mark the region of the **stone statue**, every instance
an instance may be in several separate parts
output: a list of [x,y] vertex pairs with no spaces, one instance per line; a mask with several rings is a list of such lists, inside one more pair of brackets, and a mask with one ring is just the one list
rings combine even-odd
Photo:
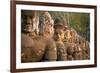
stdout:
[[54,26],[55,30],[54,35],[54,39],[56,43],[57,51],[57,60],[59,61],[63,61],[67,60],[67,55],[64,43],[63,44],[64,34],[64,27],[62,23],[56,23]]
[[33,22],[34,16],[33,18],[34,12],[30,11],[23,11],[22,15],[24,16],[22,16],[23,20],[22,26],[21,41],[21,49],[22,47],[21,54],[21,62],[34,62],[49,61],[56,61],[57,57],[57,52],[55,42],[49,37],[45,37],[41,35],[37,35],[35,31],[33,29],[33,25],[39,25],[34,23],[39,22],[37,21],[35,22],[35,19]]
[[[42,33],[40,33],[40,37],[41,36],[45,38],[45,40],[48,40],[46,42],[47,46],[45,52],[44,59],[45,61],[56,60],[57,58],[57,53],[56,46],[55,42],[52,37],[53,37],[54,31],[54,27],[53,29],[54,23],[54,22],[51,16],[48,11],[44,11],[42,16],[41,19],[42,20],[44,21],[41,21],[40,25],[42,25],[42,27],[39,27],[41,31],[40,32],[42,31]],[[49,59],[48,60],[48,58],[49,58]]]

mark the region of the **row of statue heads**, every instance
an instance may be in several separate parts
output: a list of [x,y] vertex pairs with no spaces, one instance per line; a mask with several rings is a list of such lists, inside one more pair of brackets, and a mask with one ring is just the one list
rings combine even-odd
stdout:
[[[80,60],[87,59],[91,58],[89,56],[90,53],[89,52],[90,49],[89,46],[89,42],[84,38],[79,35],[78,34],[72,27],[68,26],[68,24],[67,23],[63,23],[62,20],[61,20],[57,18],[58,19],[53,19],[49,12],[47,11],[43,11],[40,13],[39,11],[23,10],[22,10],[21,19],[22,27],[21,25],[22,33],[23,34],[27,35],[29,36],[24,36],[22,35],[22,50],[23,48],[22,55],[22,62],[31,62],[32,60],[32,62],[36,61],[34,62],[40,61],[44,61],[48,60],[49,61],[53,60],[57,61],[72,60]],[[26,46],[27,44],[29,48],[31,43],[32,45],[31,44],[32,49],[28,48],[27,50],[27,46]],[[33,41],[30,40],[30,36],[31,37]],[[30,50],[34,52],[32,53],[30,53],[30,52]],[[27,51],[29,51],[29,52],[25,53]],[[35,54],[38,53],[39,55]],[[39,47],[36,46],[41,46]],[[30,55],[28,54],[32,54]],[[41,58],[40,56],[41,54]],[[35,40],[36,39],[38,40]],[[27,40],[29,41],[26,41]],[[39,43],[36,43],[37,42]],[[33,45],[34,44],[36,45]],[[33,57],[34,56],[36,57]]]

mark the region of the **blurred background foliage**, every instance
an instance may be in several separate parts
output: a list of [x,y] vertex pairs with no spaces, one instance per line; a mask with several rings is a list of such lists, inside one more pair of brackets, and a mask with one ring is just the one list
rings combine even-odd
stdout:
[[70,27],[74,28],[77,32],[77,33],[83,37],[87,40],[90,41],[90,14],[88,13],[84,13],[70,12],[61,12],[49,11],[49,12],[54,20],[57,19],[55,18],[62,20],[60,21],[64,23],[64,24],[69,26]]

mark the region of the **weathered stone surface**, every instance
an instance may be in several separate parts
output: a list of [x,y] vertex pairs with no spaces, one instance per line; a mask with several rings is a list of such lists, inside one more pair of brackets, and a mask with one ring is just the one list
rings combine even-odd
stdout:
[[56,42],[57,54],[57,60],[59,61],[63,61],[67,60],[67,55],[65,47],[63,43],[64,42]]
[[21,42],[21,49],[22,47],[21,54],[21,61],[24,62],[33,62],[50,61],[56,61],[79,60],[90,59],[90,49],[89,45],[90,45],[88,41],[77,33],[76,30],[75,30],[71,27],[67,26],[66,27],[64,22],[64,24],[62,23],[58,20],[57,19],[54,23],[54,19],[53,21],[52,17],[48,11],[45,11],[41,14],[43,15],[39,15],[34,11],[24,11],[26,12],[22,12],[22,25]]

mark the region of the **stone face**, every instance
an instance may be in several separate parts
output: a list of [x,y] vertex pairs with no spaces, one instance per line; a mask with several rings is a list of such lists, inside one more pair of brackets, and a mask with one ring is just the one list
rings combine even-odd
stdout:
[[42,15],[40,16],[39,21],[40,21],[39,24],[40,34],[46,37],[52,37],[54,33],[54,27],[53,29],[54,23],[54,22],[50,14],[48,13],[50,12],[44,11]]

